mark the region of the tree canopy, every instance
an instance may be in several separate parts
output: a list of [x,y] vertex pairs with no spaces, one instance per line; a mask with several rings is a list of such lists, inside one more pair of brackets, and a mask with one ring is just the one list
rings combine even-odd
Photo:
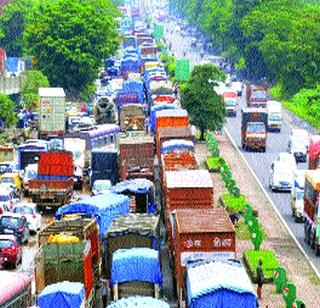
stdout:
[[4,125],[4,127],[8,127],[15,123],[16,123],[17,119],[14,110],[15,106],[13,101],[6,95],[2,93],[0,93],[0,107],[1,105],[0,112],[0,120],[3,121]]
[[181,95],[181,101],[182,107],[188,111],[191,123],[200,129],[201,133],[201,140],[204,140],[204,132],[207,130],[214,130],[219,129],[222,127],[225,120],[226,112],[226,107],[221,97],[213,89],[215,81],[224,81],[226,77],[222,71],[213,65],[209,64],[202,64],[194,67],[191,73],[191,76],[186,85],[183,89]]
[[264,76],[270,84],[278,84],[281,88],[283,97],[290,97],[303,88],[314,88],[319,81],[320,54],[320,28],[319,24],[320,8],[318,1],[296,0],[252,0],[248,1],[238,0],[170,0],[170,7],[176,14],[186,16],[190,23],[197,25],[200,30],[204,31],[217,47],[241,70],[245,78],[258,81]]
[[25,38],[28,54],[35,56],[38,62],[38,67],[49,79],[52,86],[60,86],[72,92],[77,93],[86,89],[97,77],[102,59],[113,54],[117,47],[118,41],[117,26],[115,17],[118,15],[115,5],[109,0],[85,0],[81,1],[65,0],[57,0],[55,1],[44,1],[33,11],[33,15],[26,27]]
[[49,87],[50,85],[48,78],[40,71],[35,70],[31,70],[26,72],[25,73],[23,84],[21,91],[22,96],[23,104],[24,107],[32,110],[32,109],[36,107],[36,102],[38,98],[38,91],[39,87]]

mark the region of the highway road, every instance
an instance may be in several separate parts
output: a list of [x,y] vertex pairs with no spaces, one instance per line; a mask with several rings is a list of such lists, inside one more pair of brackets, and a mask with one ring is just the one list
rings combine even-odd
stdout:
[[[309,245],[304,242],[304,225],[301,223],[295,223],[292,214],[290,204],[290,193],[273,193],[269,187],[269,179],[272,162],[277,159],[279,152],[286,152],[289,139],[292,128],[304,128],[311,134],[317,134],[317,132],[306,123],[288,112],[284,112],[284,122],[282,128],[281,133],[268,133],[267,142],[267,148],[266,153],[250,151],[244,151],[241,147],[241,137],[240,133],[241,117],[241,108],[246,107],[245,99],[243,95],[239,102],[237,116],[228,118],[225,127],[240,150],[243,154],[247,162],[254,171],[260,182],[267,192],[269,196],[276,205],[284,220],[316,268],[320,273],[320,257],[316,257],[314,252]],[[200,58],[200,49],[191,48],[191,37],[187,35],[181,35],[181,31],[176,31],[176,24],[172,21],[165,24],[165,35],[167,42],[171,43],[173,52],[178,59],[185,57],[191,61],[190,66],[192,67],[202,61],[211,59],[211,55],[205,54],[204,58]],[[307,169],[308,163],[298,163],[298,169]]]

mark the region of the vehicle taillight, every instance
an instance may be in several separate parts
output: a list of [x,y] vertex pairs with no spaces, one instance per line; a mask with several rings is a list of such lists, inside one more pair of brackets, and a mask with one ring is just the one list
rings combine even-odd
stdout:
[[19,231],[17,232],[23,232],[23,226],[19,226],[17,230]]
[[10,208],[13,208],[13,204],[14,205],[12,200],[9,201]]
[[32,218],[36,218],[36,215],[34,214],[33,213]]

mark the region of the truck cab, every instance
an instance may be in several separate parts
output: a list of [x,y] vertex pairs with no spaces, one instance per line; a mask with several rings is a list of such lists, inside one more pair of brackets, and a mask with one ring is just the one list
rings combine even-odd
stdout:
[[296,170],[292,186],[290,203],[291,203],[292,214],[295,220],[295,222],[303,222],[304,218],[303,214],[304,206],[304,194],[305,176],[306,170]]
[[254,149],[259,149],[264,152],[266,151],[267,129],[267,123],[268,115],[266,109],[262,108],[247,108],[242,110],[242,121],[241,130],[242,148],[246,150],[247,148]]
[[282,104],[276,101],[267,101],[268,122],[268,123],[268,131],[274,131],[281,132],[282,118]]

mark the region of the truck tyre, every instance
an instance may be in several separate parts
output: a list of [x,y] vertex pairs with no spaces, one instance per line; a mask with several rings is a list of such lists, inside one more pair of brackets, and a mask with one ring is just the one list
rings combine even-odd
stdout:
[[308,232],[306,223],[305,222],[304,231],[304,240],[307,245],[309,242],[308,236]]
[[262,152],[266,152],[266,147],[263,147],[262,150]]
[[319,256],[320,254],[320,249],[319,245],[315,245],[315,252],[316,256]]

